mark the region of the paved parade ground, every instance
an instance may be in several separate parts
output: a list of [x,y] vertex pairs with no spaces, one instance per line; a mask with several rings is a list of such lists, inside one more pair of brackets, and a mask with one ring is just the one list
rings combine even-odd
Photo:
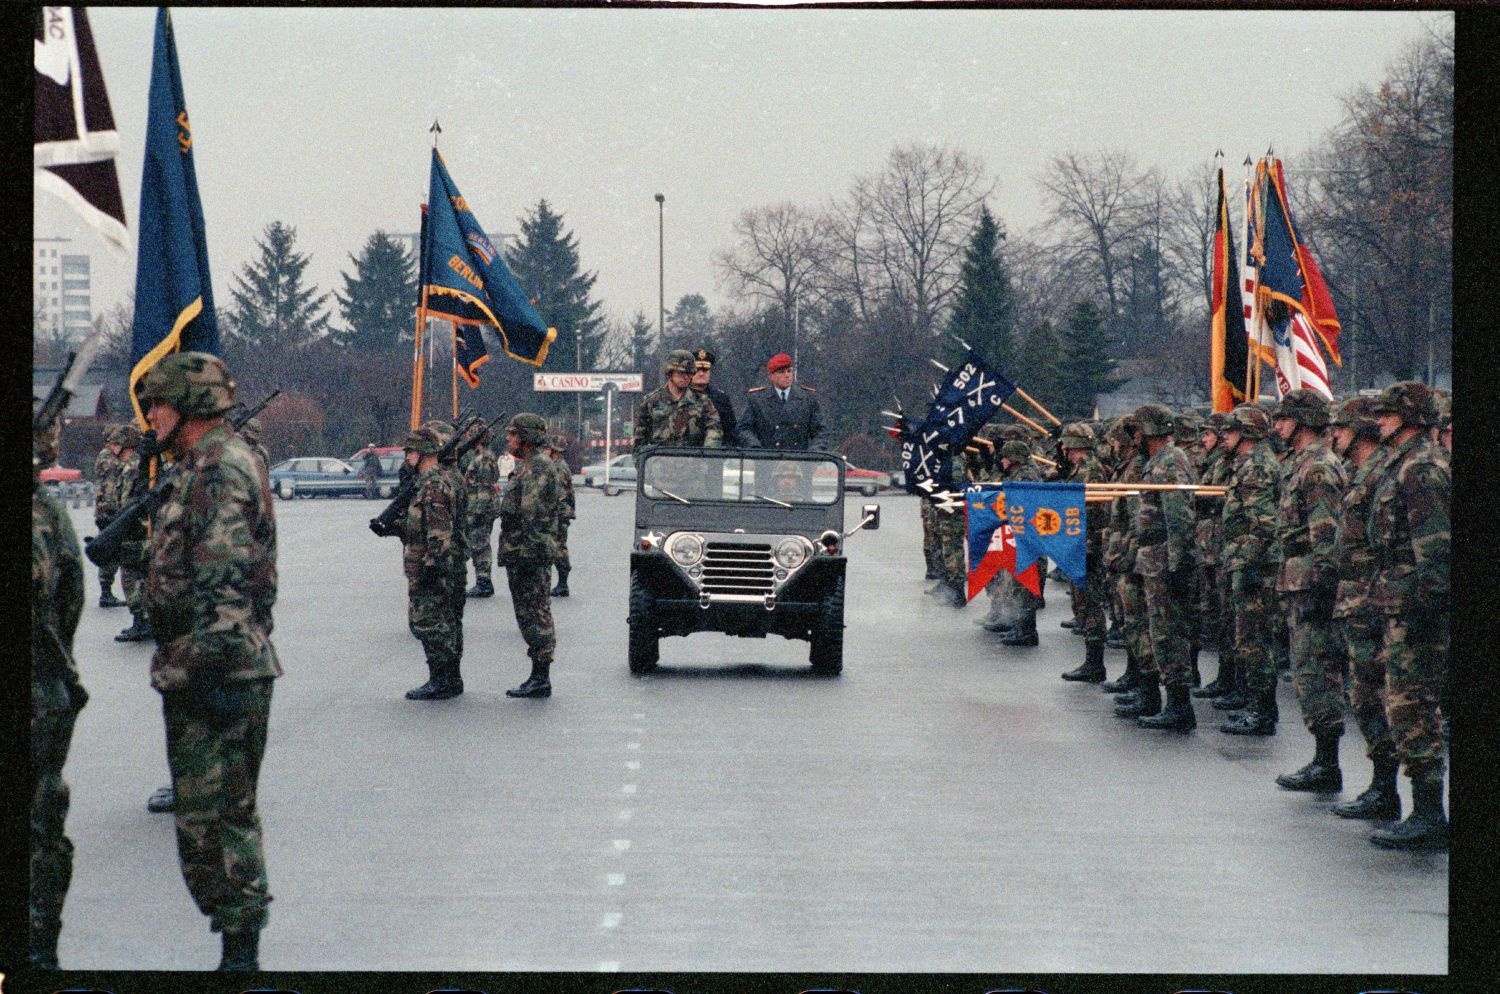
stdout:
[[[494,599],[467,602],[463,696],[441,704],[404,701],[402,692],[426,679],[420,647],[408,631],[398,542],[373,536],[365,524],[383,505],[355,499],[278,501],[280,587],[273,638],[287,675],[276,682],[260,797],[272,902],[260,954],[266,970],[1284,973],[1426,974],[1448,970],[1448,854],[1381,851],[1367,842],[1372,825],[1335,818],[1328,808],[1365,788],[1371,772],[1353,723],[1342,741],[1343,796],[1286,793],[1272,781],[1313,756],[1289,683],[1281,683],[1281,732],[1268,740],[1220,735],[1220,713],[1197,701],[1198,730],[1187,736],[1143,730],[1110,714],[1113,697],[1057,677],[1082,661],[1083,641],[1057,626],[1068,614],[1065,587],[1049,583],[1039,649],[1007,649],[977,626],[982,600],[959,612],[924,596],[916,499],[884,494],[881,530],[850,538],[844,675],[813,677],[804,642],[704,634],[663,640],[660,672],[633,678],[626,669],[626,588],[633,496],[582,491],[572,535],[572,597],[553,601],[559,645],[549,701],[505,698],[529,671],[500,570]],[[147,682],[150,645],[113,643],[128,613],[100,608],[93,567],[75,651],[91,699],[78,723],[65,775],[73,791],[67,831],[78,849],[59,952],[68,969],[201,970],[218,962],[218,940],[191,902],[177,866],[171,816],[147,813],[144,800],[167,779],[160,699]],[[71,512],[80,535],[92,533],[91,508]],[[1124,651],[1108,650],[1110,676],[1124,668]]]

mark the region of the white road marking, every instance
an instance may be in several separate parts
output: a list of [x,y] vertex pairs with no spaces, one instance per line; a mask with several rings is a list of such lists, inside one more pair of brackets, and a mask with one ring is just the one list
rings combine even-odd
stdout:
[[624,764],[626,768],[632,770],[639,770],[641,766],[640,761],[628,761]]
[[604,915],[601,920],[599,927],[607,929],[618,927],[623,918],[623,913],[611,912]]
[[599,964],[597,971],[599,972],[616,973],[620,971],[620,963],[617,961],[604,961]]
[[631,841],[628,839],[617,839],[613,840],[614,849],[618,852],[623,852],[627,850],[631,847]]
[[624,874],[619,874],[613,873],[607,875],[606,881],[608,886],[621,886],[625,883],[626,877]]
[[634,784],[627,784],[622,786],[622,793],[628,795],[632,795],[636,793],[638,787]]

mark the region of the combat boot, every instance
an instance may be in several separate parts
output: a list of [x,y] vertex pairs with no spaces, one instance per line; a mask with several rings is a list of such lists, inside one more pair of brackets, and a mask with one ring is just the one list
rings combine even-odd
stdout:
[[1212,700],[1212,707],[1218,710],[1227,711],[1240,711],[1248,708],[1251,702],[1246,687],[1246,673],[1240,665],[1233,665],[1230,671],[1231,682],[1225,691]]
[[1377,757],[1374,761],[1374,770],[1369,787],[1354,799],[1334,806],[1331,811],[1340,817],[1357,820],[1394,821],[1400,818],[1400,800],[1397,788],[1398,761],[1393,757]]
[[222,936],[222,955],[217,970],[223,972],[250,972],[259,971],[258,950],[259,929],[253,929],[246,931],[223,931]]
[[1120,625],[1117,623],[1111,623],[1106,633],[1105,643],[1108,648],[1127,648]]
[[1373,833],[1370,838],[1373,844],[1387,849],[1429,849],[1446,850],[1449,846],[1448,824],[1442,806],[1443,780],[1433,781],[1412,781],[1413,809],[1408,818],[1390,828]]
[[132,619],[132,624],[114,637],[115,641],[123,643],[150,641],[155,638],[148,623],[137,617]]
[[568,576],[570,572],[570,567],[557,566],[558,578],[558,583],[550,592],[550,596],[557,597],[566,597],[570,596],[568,586]]
[[1268,736],[1276,734],[1277,722],[1273,690],[1252,701],[1246,709],[1237,716],[1219,727],[1220,732],[1233,735]]
[[405,698],[409,700],[436,700],[443,699],[444,683],[441,665],[429,658],[427,662],[429,673],[429,679],[422,685],[406,692]]
[[1199,688],[1202,684],[1202,680],[1199,665],[1199,658],[1201,650],[1201,646],[1192,646],[1190,654],[1190,675],[1188,683],[1189,688]]
[[471,587],[465,592],[465,596],[469,598],[483,598],[492,597],[495,593],[491,578],[487,576],[481,576],[476,579],[475,586]]
[[546,698],[551,696],[552,689],[549,678],[550,674],[550,660],[533,661],[532,671],[527,680],[517,687],[506,691],[506,696],[516,698]]
[[1234,677],[1234,672],[1237,667],[1233,660],[1227,654],[1221,652],[1218,675],[1209,684],[1192,690],[1191,697],[1202,699],[1215,699],[1229,691],[1233,685]]
[[172,784],[159,788],[149,797],[146,805],[149,812],[154,813],[166,813],[175,811],[175,792]]
[[1100,689],[1106,693],[1117,694],[1124,694],[1133,691],[1139,681],[1140,675],[1138,663],[1134,652],[1127,649],[1127,662],[1126,669],[1118,679],[1102,683]]
[[464,694],[464,686],[460,671],[461,664],[457,658],[444,663],[437,669],[439,688],[438,693],[431,699],[444,700],[453,698]]
[[1033,609],[1023,613],[1010,633],[999,640],[1002,645],[1018,647],[1035,647],[1039,645],[1039,638],[1036,626],[1036,613]]
[[112,608],[126,606],[127,602],[119,599],[113,594],[112,587],[112,583],[106,582],[101,576],[101,593],[98,604],[102,608]]
[[953,607],[959,609],[965,608],[968,602],[966,584],[961,581],[951,581],[947,584],[948,590],[948,597],[947,602]]
[[1313,761],[1293,773],[1279,775],[1276,779],[1277,784],[1287,790],[1324,793],[1341,791],[1342,787],[1342,777],[1338,762],[1338,751],[1339,735],[1320,733],[1315,736],[1316,752]]
[[1104,645],[1099,641],[1086,641],[1086,658],[1082,665],[1072,670],[1064,672],[1061,676],[1063,680],[1078,682],[1099,683],[1104,681],[1106,677],[1106,669],[1103,661]]
[[1184,733],[1192,730],[1197,726],[1189,692],[1190,688],[1185,684],[1169,685],[1166,690],[1167,706],[1157,714],[1138,718],[1137,725],[1147,728],[1171,730]]
[[1140,674],[1137,687],[1114,708],[1114,715],[1126,718],[1139,718],[1158,714],[1161,710],[1161,694],[1158,673],[1153,672]]
[[1078,628],[1078,622],[1074,619],[1066,619],[1061,621],[1059,627],[1070,630]]

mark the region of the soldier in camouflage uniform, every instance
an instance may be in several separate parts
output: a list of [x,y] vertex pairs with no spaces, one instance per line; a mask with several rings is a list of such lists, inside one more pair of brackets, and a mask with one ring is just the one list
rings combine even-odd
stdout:
[[[1001,645],[1016,647],[1035,647],[1040,643],[1036,625],[1036,614],[1040,606],[1040,599],[1007,572],[1001,577],[1019,609],[1017,620],[1011,628],[999,641]],[[1042,477],[1032,459],[1033,451],[1025,441],[1011,440],[1005,442],[999,449],[1000,476],[1003,481],[1040,482]],[[1038,577],[1043,576],[1048,568],[1045,560],[1038,560]]]
[[257,417],[252,417],[239,427],[238,433],[259,459],[262,466],[269,470],[270,462],[269,454],[261,440],[262,425]]
[[[1204,620],[1201,614],[1202,594],[1202,554],[1197,539],[1200,508],[1213,512],[1211,516],[1216,519],[1219,506],[1206,497],[1192,496],[1188,505],[1194,521],[1194,538],[1190,548],[1194,569],[1193,580],[1194,594],[1183,607],[1190,640],[1190,687],[1195,689],[1201,686],[1199,659],[1203,645],[1203,632]],[[1186,456],[1195,482],[1201,483],[1207,458],[1202,439],[1203,418],[1194,412],[1186,411],[1174,416],[1173,442]]]
[[1265,638],[1274,606],[1275,558],[1272,550],[1279,506],[1280,469],[1267,438],[1272,433],[1269,417],[1255,405],[1241,404],[1229,414],[1223,439],[1234,461],[1223,504],[1221,530],[1221,564],[1228,581],[1227,607],[1233,610],[1232,632],[1225,633],[1231,676],[1229,691],[1217,698],[1212,705],[1219,710],[1245,709],[1241,715],[1220,726],[1221,733],[1258,736],[1274,735],[1279,717],[1276,700],[1277,680],[1275,657]]
[[459,461],[464,481],[466,509],[463,527],[467,550],[474,569],[476,585],[465,592],[467,597],[484,598],[493,596],[491,538],[499,500],[499,462],[492,447],[493,431],[486,428],[478,442]]
[[176,833],[183,874],[192,897],[224,939],[220,970],[258,970],[258,938],[267,918],[268,890],[255,793],[265,745],[273,680],[283,673],[270,639],[277,580],[273,504],[264,466],[221,417],[234,403],[234,381],[220,359],[202,352],[167,355],[144,376],[141,402],[165,452],[172,454],[171,494],[154,518],[146,592],[159,646],[151,662],[151,685],[162,694],[169,763],[176,797]]
[[718,409],[707,396],[691,389],[691,379],[695,365],[692,353],[686,350],[672,350],[664,367],[666,381],[663,386],[645,395],[637,407],[634,434],[633,450],[639,471],[640,456],[646,448],[654,445],[720,447],[724,444]]
[[[1159,711],[1159,692],[1138,697],[1135,692],[1144,682],[1144,674],[1149,670],[1155,687],[1157,669],[1152,661],[1141,578],[1135,569],[1136,543],[1133,527],[1139,497],[1121,497],[1110,502],[1104,542],[1103,562],[1112,585],[1121,623],[1121,633],[1127,653],[1127,668],[1119,679],[1100,685],[1105,692],[1125,694],[1114,711],[1120,717],[1138,717]],[[1140,482],[1147,458],[1140,449],[1139,426],[1132,415],[1118,420],[1108,433],[1114,455],[1115,469],[1111,483]],[[1142,711],[1143,706],[1155,709]]]
[[410,631],[422,644],[430,678],[425,683],[405,693],[410,700],[446,700],[462,694],[463,617],[468,553],[463,531],[467,507],[464,482],[455,465],[439,463],[438,454],[453,437],[453,429],[444,421],[429,421],[409,433],[403,443],[405,461],[416,473],[415,493],[399,526],[403,550],[403,569],[408,585],[408,621]]
[[565,500],[559,480],[543,450],[547,428],[545,420],[533,413],[516,414],[506,428],[507,448],[516,461],[500,507],[501,526],[498,557],[506,572],[517,622],[531,661],[531,673],[521,685],[506,691],[507,696],[521,698],[545,698],[551,696],[550,667],[554,659],[556,637],[550,607],[549,588],[552,566],[559,556],[556,524]]
[[[1154,671],[1145,671],[1137,695],[1142,711],[1137,723],[1143,727],[1187,732],[1197,726],[1190,698],[1190,640],[1185,607],[1196,597],[1192,548],[1196,529],[1188,492],[1145,490],[1139,497],[1133,529],[1136,540],[1135,571],[1141,578]],[[1142,483],[1191,485],[1197,480],[1185,454],[1171,442],[1175,424],[1171,410],[1159,404],[1146,404],[1137,409],[1133,417],[1140,426],[1148,459],[1142,471]],[[1157,679],[1166,690],[1167,703],[1164,709],[1159,706]]]
[[[563,492],[563,503],[556,525],[558,548],[556,563],[558,581],[549,594],[555,597],[570,597],[568,581],[571,565],[568,551],[567,538],[570,522],[576,518],[576,504],[572,481],[571,469],[564,457],[568,442],[562,435],[555,435],[547,442],[548,455]],[[699,350],[701,355],[707,350]]]
[[[123,425],[112,425],[106,431],[105,444],[96,456],[93,468],[93,478],[95,485],[95,504],[94,513],[96,529],[102,530],[119,510],[117,483],[120,470],[120,454]],[[113,586],[118,569],[118,563],[112,563],[99,569],[100,592],[99,607],[106,608],[125,606],[126,602],[114,597]]]
[[[1085,662],[1080,666],[1061,675],[1064,680],[1098,683],[1106,679],[1104,660],[1106,578],[1101,559],[1106,513],[1096,504],[1093,512],[1085,511],[1086,567],[1085,584],[1072,586],[1074,614],[1085,641]],[[1067,464],[1066,482],[1085,485],[1105,481],[1106,471],[1094,455],[1095,438],[1087,422],[1076,422],[1065,426],[1060,438],[1060,445]]]
[[63,828],[69,805],[69,788],[62,776],[77,716],[88,700],[73,657],[73,641],[84,600],[82,555],[66,509],[39,480],[36,472],[57,460],[56,426],[33,438],[31,657],[30,745],[31,749],[29,960],[33,967],[57,970],[57,947],[63,905],[71,878],[73,847]]
[[1374,772],[1370,786],[1354,800],[1333,806],[1333,812],[1340,817],[1391,822],[1400,817],[1400,802],[1396,784],[1399,765],[1385,709],[1385,673],[1378,656],[1385,617],[1371,607],[1370,596],[1376,563],[1366,530],[1372,492],[1389,451],[1381,446],[1371,398],[1357,397],[1342,402],[1330,421],[1333,450],[1345,460],[1350,482],[1341,506],[1335,551],[1339,578],[1333,615],[1349,663],[1349,705],[1366,744],[1366,756],[1372,761]]
[[[132,619],[131,624],[114,637],[117,642],[152,641],[153,635],[145,593],[145,580],[147,564],[145,524],[141,523],[130,539],[122,543],[120,559],[121,580]],[[141,433],[132,426],[123,432],[119,471],[116,480],[115,499],[119,509],[144,496],[150,488],[149,465],[140,448],[144,441]]]
[[[1223,628],[1221,592],[1218,579],[1219,571],[1223,500],[1219,498],[1200,496],[1195,498],[1196,524],[1195,543],[1199,567],[1197,578],[1198,589],[1199,647],[1219,650],[1220,671],[1213,681],[1192,691],[1194,698],[1215,698],[1226,688],[1228,672],[1223,663],[1231,656]],[[1215,411],[1202,425],[1198,443],[1204,455],[1198,480],[1205,486],[1224,486],[1233,467],[1233,458],[1221,444],[1227,413]]]
[[1287,790],[1329,792],[1343,789],[1337,749],[1344,730],[1344,654],[1332,618],[1338,583],[1338,564],[1335,548],[1340,510],[1348,483],[1342,464],[1324,436],[1329,420],[1327,401],[1308,389],[1289,391],[1273,416],[1273,427],[1292,453],[1282,476],[1277,535],[1282,559],[1276,583],[1280,610],[1287,618],[1294,686],[1305,725],[1316,741],[1315,759],[1297,771],[1276,777],[1277,784]]
[[1372,605],[1386,616],[1378,655],[1386,674],[1387,716],[1401,764],[1412,783],[1413,810],[1405,821],[1370,836],[1373,843],[1386,848],[1447,848],[1449,834],[1442,800],[1445,768],[1440,699],[1447,678],[1449,641],[1451,534],[1449,507],[1452,474],[1442,449],[1431,442],[1428,433],[1439,417],[1430,388],[1410,380],[1386,387],[1373,406],[1388,455],[1373,489],[1367,526],[1368,541],[1376,557],[1376,574],[1371,586]]

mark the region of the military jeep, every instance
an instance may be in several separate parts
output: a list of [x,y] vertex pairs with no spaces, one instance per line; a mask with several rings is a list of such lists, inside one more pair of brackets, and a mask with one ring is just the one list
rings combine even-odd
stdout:
[[865,504],[857,527],[844,533],[844,463],[838,454],[754,449],[717,449],[658,447],[643,452],[638,472],[633,546],[630,560],[629,669],[640,675],[657,669],[660,638],[709,631],[756,639],[771,634],[810,642],[809,660],[815,673],[836,674],[842,671],[845,574],[844,540],[860,528],[878,528],[879,505]]

